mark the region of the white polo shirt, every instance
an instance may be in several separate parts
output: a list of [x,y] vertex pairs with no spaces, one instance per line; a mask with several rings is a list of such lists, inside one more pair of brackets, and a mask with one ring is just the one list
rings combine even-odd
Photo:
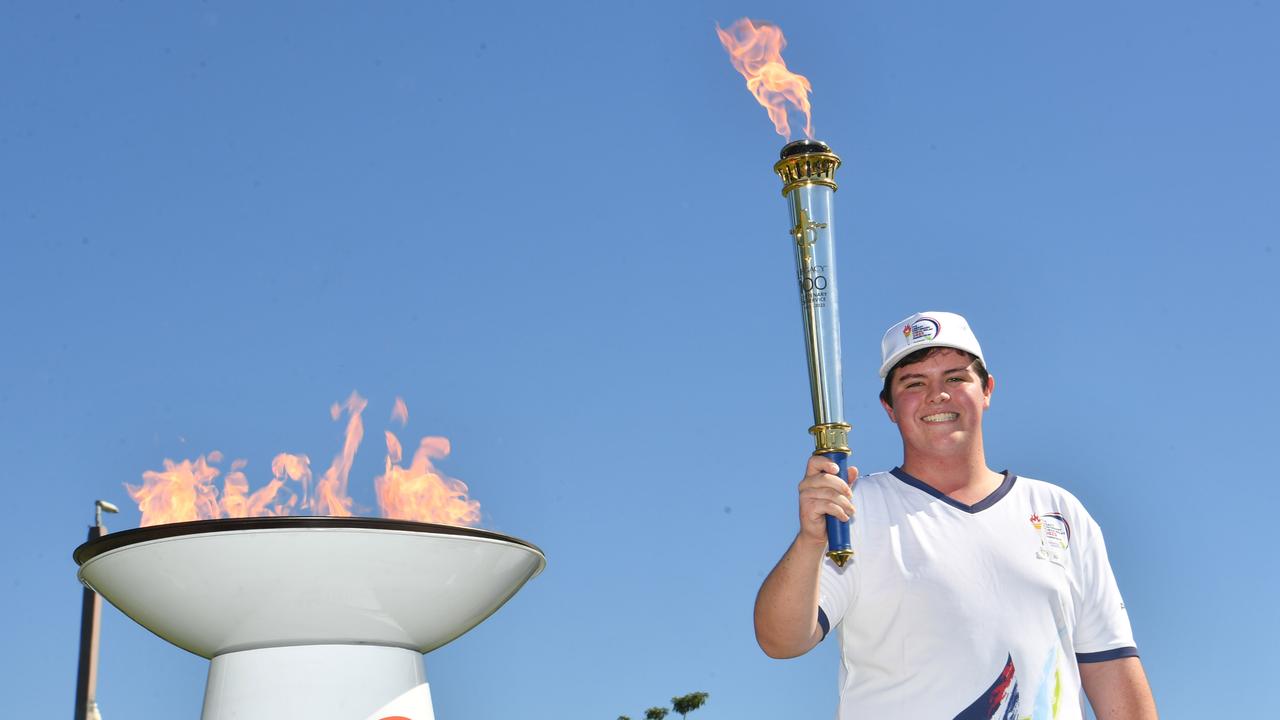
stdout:
[[1001,487],[972,507],[959,503],[899,469],[858,478],[852,495],[857,512],[852,531],[853,556],[843,569],[826,560],[821,574],[820,619],[825,631],[835,627],[842,647],[839,720],[980,719],[1052,720],[1082,718],[1078,662],[1094,662],[1137,655],[1129,620],[1111,569],[1099,527],[1075,497],[1055,485],[1006,473]]

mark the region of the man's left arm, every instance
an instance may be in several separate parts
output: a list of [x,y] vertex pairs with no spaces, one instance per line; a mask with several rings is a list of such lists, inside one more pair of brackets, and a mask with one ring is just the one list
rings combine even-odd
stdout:
[[1124,657],[1098,662],[1084,662],[1079,664],[1081,680],[1089,701],[1098,720],[1157,720],[1157,712],[1152,693],[1140,660],[1136,657]]
[[1098,720],[1156,720],[1157,712],[1151,689],[1139,657],[1128,615],[1109,561],[1101,529],[1084,508],[1076,501],[1068,510],[1074,535],[1068,529],[1071,557],[1070,572],[1073,599],[1078,610],[1073,641],[1082,686]]

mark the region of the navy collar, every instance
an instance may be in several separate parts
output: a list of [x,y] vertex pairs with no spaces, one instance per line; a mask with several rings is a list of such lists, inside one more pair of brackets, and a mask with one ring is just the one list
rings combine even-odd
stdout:
[[902,482],[918,489],[958,509],[971,514],[975,514],[991,507],[1011,491],[1018,477],[1007,470],[1003,471],[1004,479],[1000,486],[980,501],[972,505],[966,505],[946,495],[930,485],[906,472],[899,467],[896,467],[889,472]]

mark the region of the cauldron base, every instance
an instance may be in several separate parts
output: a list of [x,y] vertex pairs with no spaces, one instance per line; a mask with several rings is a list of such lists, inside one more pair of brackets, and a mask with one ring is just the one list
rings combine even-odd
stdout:
[[406,717],[415,720],[435,720],[420,652],[403,648],[366,645],[307,645],[248,650],[217,655],[211,660],[201,720],[277,720],[281,718],[306,718],[310,720],[382,720],[389,717]]

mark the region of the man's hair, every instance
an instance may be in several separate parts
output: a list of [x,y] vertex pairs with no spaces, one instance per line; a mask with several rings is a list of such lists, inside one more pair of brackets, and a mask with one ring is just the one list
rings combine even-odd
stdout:
[[883,388],[880,394],[880,399],[892,409],[893,403],[891,395],[891,385],[897,370],[904,366],[924,361],[930,357],[944,351],[951,350],[969,358],[985,390],[989,379],[989,373],[981,359],[970,353],[959,349],[942,346],[935,346],[920,349],[905,356],[891,369],[885,378]]

